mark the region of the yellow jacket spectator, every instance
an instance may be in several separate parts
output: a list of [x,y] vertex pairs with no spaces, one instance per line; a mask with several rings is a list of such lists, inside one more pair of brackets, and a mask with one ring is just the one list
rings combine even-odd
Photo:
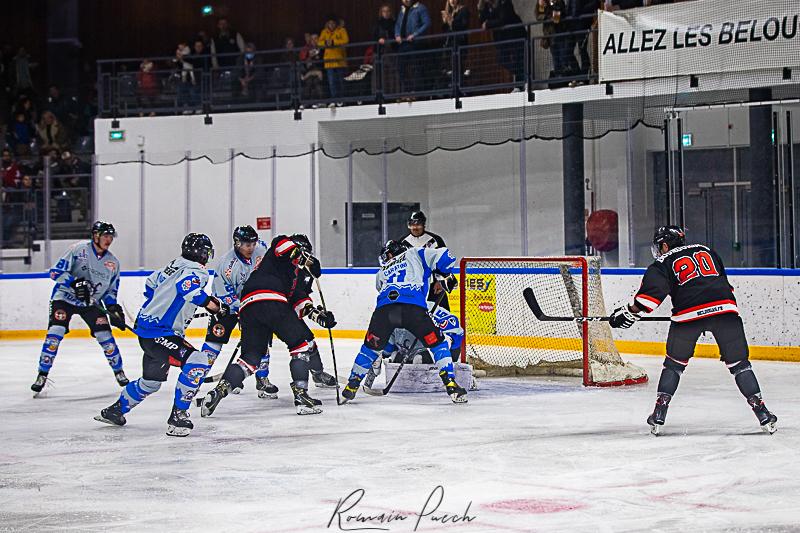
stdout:
[[349,36],[346,29],[336,19],[329,19],[326,23],[325,28],[321,31],[318,41],[318,45],[324,49],[323,57],[324,61],[324,66],[326,69],[343,68],[347,67],[346,56],[346,49],[341,47],[349,43]]

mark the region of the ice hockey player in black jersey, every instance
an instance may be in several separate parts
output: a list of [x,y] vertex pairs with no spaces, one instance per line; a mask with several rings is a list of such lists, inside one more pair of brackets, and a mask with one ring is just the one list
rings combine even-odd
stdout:
[[306,270],[312,277],[319,277],[321,273],[320,262],[307,251],[307,246],[299,236],[280,235],[275,237],[260,264],[252,273],[243,287],[239,312],[241,329],[241,356],[227,367],[219,384],[206,395],[202,402],[201,416],[210,416],[216,409],[220,401],[236,388],[240,388],[245,378],[255,372],[263,355],[266,351],[273,334],[286,344],[291,355],[290,368],[292,379],[291,387],[297,412],[302,415],[320,413],[322,402],[310,397],[307,393],[309,374],[319,357],[313,334],[303,320],[304,315],[327,329],[336,325],[333,313],[313,306],[305,290],[302,274]]
[[655,260],[647,269],[633,303],[616,309],[610,320],[611,327],[628,328],[638,320],[640,312],[652,312],[670,295],[672,304],[672,320],[667,340],[666,355],[658,386],[658,394],[654,410],[647,420],[653,434],[657,435],[664,422],[670,401],[675,393],[682,373],[693,355],[698,338],[704,332],[712,332],[720,350],[721,358],[735,379],[737,386],[754,412],[762,428],[769,433],[775,433],[777,417],[768,410],[763,402],[759,385],[749,360],[749,349],[732,287],[729,283],[720,257],[709,247],[698,244],[685,244],[685,232],[681,227],[669,225],[661,227],[655,232],[652,249]]

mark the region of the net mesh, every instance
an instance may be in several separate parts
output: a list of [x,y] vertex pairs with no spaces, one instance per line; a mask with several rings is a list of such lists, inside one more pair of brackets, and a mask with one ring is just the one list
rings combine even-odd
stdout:
[[[460,310],[465,331],[464,350],[466,361],[489,375],[530,375],[541,374],[583,376],[584,384],[607,385],[646,382],[647,376],[644,370],[623,360],[615,346],[611,330],[607,322],[591,322],[586,325],[568,321],[546,322],[536,320],[521,294],[526,287],[532,288],[544,313],[551,316],[569,317],[606,314],[601,285],[600,257],[575,258],[505,258],[465,259],[462,264],[462,293]],[[584,278],[588,297],[584,305]]]

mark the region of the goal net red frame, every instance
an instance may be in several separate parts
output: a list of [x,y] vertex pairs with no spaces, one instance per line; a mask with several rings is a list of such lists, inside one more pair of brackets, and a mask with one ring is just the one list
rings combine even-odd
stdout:
[[465,332],[461,352],[461,361],[472,365],[477,370],[485,370],[488,376],[517,375],[556,375],[581,377],[585,386],[615,386],[645,383],[648,379],[646,372],[641,368],[623,360],[618,351],[608,322],[592,321],[539,321],[523,299],[523,289],[530,287],[547,316],[581,317],[607,315],[602,292],[599,257],[562,256],[558,257],[465,257],[460,260],[459,299],[451,299],[451,308],[455,306]]

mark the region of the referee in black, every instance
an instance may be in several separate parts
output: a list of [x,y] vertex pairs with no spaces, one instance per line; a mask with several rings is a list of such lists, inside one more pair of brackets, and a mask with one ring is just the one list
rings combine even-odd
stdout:
[[[435,248],[447,247],[441,236],[431,232],[426,229],[427,218],[422,211],[414,211],[409,218],[407,224],[410,233],[406,236],[399,240],[410,247]],[[427,299],[435,303],[445,289],[441,282],[437,280],[431,286]],[[439,306],[450,311],[448,297],[443,297]]]

